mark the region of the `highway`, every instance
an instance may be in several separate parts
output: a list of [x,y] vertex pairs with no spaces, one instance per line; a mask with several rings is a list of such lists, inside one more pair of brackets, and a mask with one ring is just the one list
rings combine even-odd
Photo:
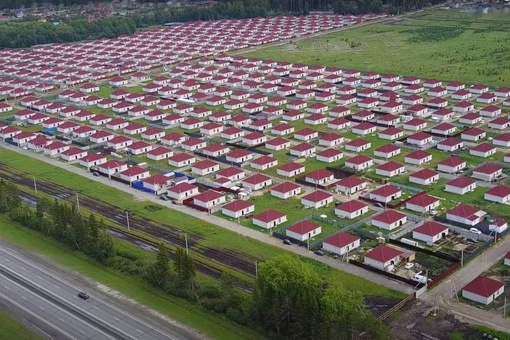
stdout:
[[[170,340],[184,339],[195,340],[204,338],[175,324],[170,323],[143,309],[128,302],[113,298],[93,287],[91,282],[73,276],[64,277],[50,264],[46,265],[42,259],[34,260],[33,256],[19,252],[18,250],[0,240],[0,300],[24,315],[24,319],[33,319],[32,325],[50,338],[57,339],[105,339]],[[86,291],[91,297],[87,300],[82,300],[76,295],[80,291]]]

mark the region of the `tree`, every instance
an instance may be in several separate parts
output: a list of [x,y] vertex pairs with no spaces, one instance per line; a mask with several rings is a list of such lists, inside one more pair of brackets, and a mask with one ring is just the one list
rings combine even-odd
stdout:
[[94,253],[94,257],[101,262],[105,263],[113,256],[115,251],[113,238],[107,229],[103,220],[101,219],[98,225],[98,237],[97,241],[95,245]]
[[255,286],[254,296],[258,320],[265,329],[276,333],[280,336],[287,336],[291,338],[312,339],[319,339],[318,328],[320,317],[320,301],[322,293],[322,283],[318,274],[296,257],[287,255],[275,257],[259,265],[258,275]]
[[170,282],[170,265],[168,255],[168,249],[164,243],[160,243],[158,246],[158,252],[156,256],[156,261],[149,267],[148,274],[148,280],[156,286],[164,289],[167,288]]
[[193,280],[195,276],[195,267],[194,262],[190,255],[186,251],[185,249],[178,247],[175,253],[174,268],[177,275],[177,283],[182,287],[193,287]]

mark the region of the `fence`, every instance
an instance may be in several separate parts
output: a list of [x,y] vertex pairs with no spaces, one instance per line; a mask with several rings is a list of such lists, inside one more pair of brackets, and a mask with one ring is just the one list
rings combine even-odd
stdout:
[[493,236],[488,235],[484,234],[479,234],[471,233],[467,228],[471,226],[469,226],[459,222],[452,221],[443,217],[438,216],[434,216],[434,220],[443,223],[448,224],[448,228],[465,237],[470,238],[477,240],[481,240],[485,242],[489,242],[493,241]]
[[419,283],[415,281],[408,279],[389,272],[376,268],[358,261],[351,259],[349,259],[349,263],[361,268],[368,270],[395,280],[398,281],[405,283],[413,287],[415,287],[420,284]]
[[461,264],[462,263],[459,262],[455,263],[444,271],[442,272],[428,283],[428,289],[432,288],[438,284],[446,278],[452,274],[458,269],[460,268]]
[[430,256],[436,257],[443,260],[449,261],[455,263],[459,262],[459,259],[453,257],[449,255],[439,252],[430,250],[415,246],[396,240],[391,239],[387,241],[391,244],[394,244],[400,247],[412,250],[416,252],[418,252],[426,254]]
[[389,182],[389,184],[395,187],[406,190],[417,192],[424,192],[422,189],[406,185],[398,183],[393,182]]
[[415,294],[411,294],[402,300],[397,304],[382,314],[377,318],[379,321],[383,321],[397,311],[403,308],[406,303],[415,299]]

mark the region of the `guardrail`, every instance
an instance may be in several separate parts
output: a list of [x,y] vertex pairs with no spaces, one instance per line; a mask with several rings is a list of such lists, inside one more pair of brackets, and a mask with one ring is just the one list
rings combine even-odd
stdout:
[[51,292],[45,289],[28,279],[23,277],[15,272],[0,264],[0,273],[28,289],[47,300],[55,304],[77,316],[88,321],[89,323],[107,333],[117,339],[135,340],[135,338],[100,320],[100,319],[86,311],[60,298]]

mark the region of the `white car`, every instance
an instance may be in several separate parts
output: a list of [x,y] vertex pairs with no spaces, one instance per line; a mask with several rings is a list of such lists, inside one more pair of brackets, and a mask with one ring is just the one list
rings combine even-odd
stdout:
[[470,230],[468,230],[472,233],[477,234],[482,234],[482,233],[479,229],[475,228],[470,228]]
[[411,269],[414,265],[414,263],[406,263],[404,267],[406,269]]

